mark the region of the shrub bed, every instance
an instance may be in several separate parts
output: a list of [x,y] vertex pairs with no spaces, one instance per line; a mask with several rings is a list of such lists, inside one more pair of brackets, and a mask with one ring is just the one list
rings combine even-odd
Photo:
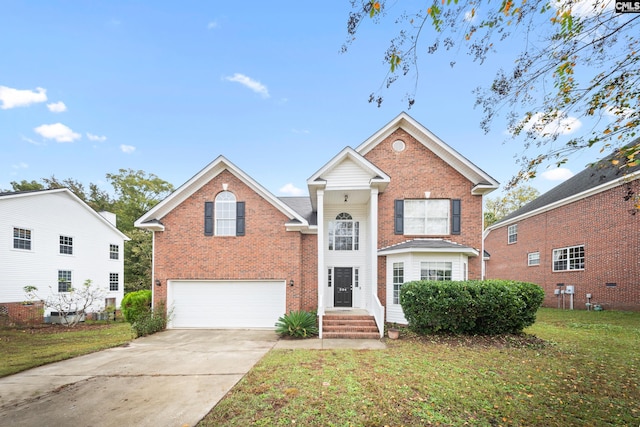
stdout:
[[443,333],[489,335],[516,333],[521,333],[524,328],[535,323],[536,313],[544,298],[544,290],[534,283],[498,280],[487,280],[485,281],[416,281],[403,284],[400,295],[400,302],[411,330],[420,334]]

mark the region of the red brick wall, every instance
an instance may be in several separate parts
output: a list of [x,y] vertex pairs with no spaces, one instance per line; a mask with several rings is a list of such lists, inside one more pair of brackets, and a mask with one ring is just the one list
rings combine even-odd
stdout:
[[15,302],[11,303],[0,303],[0,325],[12,326],[15,325],[32,325],[44,323],[43,311],[44,307],[43,303],[39,302],[31,304],[26,304],[19,302]]
[[[298,232],[285,231],[285,223],[290,219],[228,171],[223,171],[163,218],[161,220],[165,227],[164,231],[155,233],[155,278],[161,280],[163,287],[154,286],[156,302],[166,301],[166,281],[174,279],[239,280],[270,279],[294,281],[294,287],[287,286],[287,310],[298,310],[304,305],[309,307],[314,299],[310,286],[317,295],[317,285],[313,281],[313,274],[308,259],[303,259],[303,246],[310,247],[315,236],[304,236]],[[204,236],[204,202],[215,200],[216,195],[223,190],[222,184],[228,184],[228,190],[236,195],[236,201],[245,201],[246,217],[246,236]]]
[[[602,304],[605,309],[640,310],[640,215],[631,215],[628,211],[632,208],[631,201],[623,201],[627,188],[617,187],[573,203],[517,222],[518,226],[518,240],[516,244],[507,245],[507,226],[492,230],[485,240],[485,249],[492,255],[487,264],[487,277],[534,282],[545,288],[545,306],[558,307],[558,300],[554,293],[557,282],[575,286],[574,309],[585,309],[586,293],[592,294],[591,303]],[[576,271],[552,272],[552,250],[577,245],[585,245],[585,269]],[[527,267],[527,253],[540,251],[540,266]],[[633,184],[636,194],[640,191],[640,181],[636,180]],[[616,283],[616,287],[608,287],[605,283]],[[568,307],[568,297],[565,297],[566,307]]]
[[[384,193],[379,196],[379,209],[378,220],[379,224],[378,247],[381,248],[415,238],[433,237],[449,239],[453,242],[475,248],[480,252],[482,245],[482,197],[470,195],[473,184],[453,168],[402,129],[398,129],[364,156],[391,177],[391,181]],[[430,198],[461,199],[461,234],[444,236],[414,236],[394,234],[394,199],[424,198],[426,191],[430,191]],[[384,266],[385,258],[380,256],[378,272],[379,297],[383,305],[386,274]],[[481,279],[481,256],[469,258],[469,279]],[[406,147],[404,151],[398,153],[392,149],[391,144],[398,139],[404,140]]]

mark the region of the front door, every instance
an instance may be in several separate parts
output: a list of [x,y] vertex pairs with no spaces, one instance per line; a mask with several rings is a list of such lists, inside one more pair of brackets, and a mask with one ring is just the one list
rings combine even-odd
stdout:
[[335,277],[334,292],[334,307],[352,307],[352,267],[335,267],[334,270]]

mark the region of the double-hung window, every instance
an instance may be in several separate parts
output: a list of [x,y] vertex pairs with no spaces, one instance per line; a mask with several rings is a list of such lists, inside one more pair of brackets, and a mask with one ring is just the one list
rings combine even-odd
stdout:
[[351,215],[347,213],[341,213],[336,216],[335,221],[330,221],[328,229],[328,240],[329,250],[346,250],[350,251],[355,250],[359,250],[359,221],[354,221]]
[[513,224],[508,227],[508,244],[516,243],[517,241],[517,237],[518,229],[517,224]]
[[119,258],[119,245],[114,244],[110,244],[109,247],[109,258],[113,260],[118,260]]
[[13,249],[31,250],[31,245],[32,241],[31,230],[27,229],[14,227],[13,230]]
[[109,290],[112,291],[118,291],[119,285],[119,274],[117,273],[109,273]]
[[578,245],[580,246],[575,246],[557,249],[553,249],[553,271],[562,271],[583,270],[585,267],[585,252],[584,245]]
[[404,205],[404,234],[417,235],[445,235],[449,234],[450,213],[450,200],[426,199],[424,200],[405,200]]
[[58,270],[58,292],[70,292],[72,287],[72,272],[69,270]]
[[528,253],[528,266],[536,266],[540,264],[540,253],[538,252],[530,252],[532,253]]
[[73,238],[68,236],[64,236],[60,235],[59,238],[59,253],[61,254],[72,255],[73,253]]
[[430,261],[428,262],[421,262],[421,280],[438,281],[452,280],[452,262],[434,262]]

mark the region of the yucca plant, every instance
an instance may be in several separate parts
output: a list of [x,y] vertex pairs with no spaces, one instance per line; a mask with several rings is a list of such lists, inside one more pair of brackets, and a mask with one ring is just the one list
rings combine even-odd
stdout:
[[275,325],[276,327],[276,333],[282,336],[287,336],[297,338],[306,338],[312,336],[318,335],[318,328],[316,322],[316,315],[317,314],[301,310],[299,311],[292,311],[279,318]]

